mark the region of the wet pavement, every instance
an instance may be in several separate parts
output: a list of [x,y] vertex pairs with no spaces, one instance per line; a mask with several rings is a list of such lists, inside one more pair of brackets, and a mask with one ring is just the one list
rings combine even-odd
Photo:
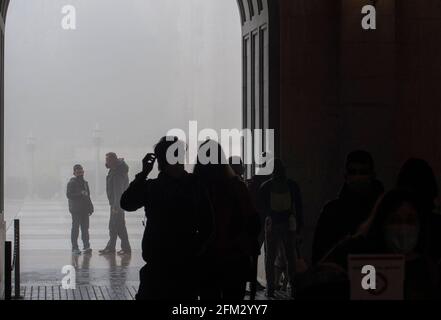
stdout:
[[[112,255],[99,255],[98,250],[104,248],[108,240],[109,207],[105,201],[94,203],[95,211],[90,220],[90,240],[93,250],[92,254],[76,256],[71,255],[70,233],[71,217],[67,208],[67,202],[61,201],[44,202],[40,201],[30,201],[25,203],[18,209],[15,218],[20,219],[21,277],[21,294],[25,299],[102,300],[121,300],[133,299],[139,284],[138,270],[144,265],[141,254],[141,241],[144,228],[142,222],[144,215],[143,209],[133,213],[126,213],[126,222],[133,254],[124,256]],[[75,267],[76,283],[76,290],[64,290],[61,286],[63,277],[62,268],[67,265]],[[8,228],[7,239],[13,241],[13,216],[9,216],[7,222]],[[259,280],[263,283],[263,258],[259,264]],[[259,292],[257,299],[262,300],[266,299],[263,292]],[[286,295],[282,293],[275,298],[280,299],[287,299]],[[81,239],[79,243],[81,248]]]

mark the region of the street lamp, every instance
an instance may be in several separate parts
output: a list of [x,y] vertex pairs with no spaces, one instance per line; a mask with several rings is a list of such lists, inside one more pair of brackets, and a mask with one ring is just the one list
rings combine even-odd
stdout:
[[93,130],[93,139],[96,151],[95,158],[95,197],[97,198],[99,194],[100,188],[100,174],[99,176],[100,168],[100,151],[102,143],[102,131],[99,126],[98,122]]
[[26,144],[27,152],[29,153],[30,161],[30,167],[29,188],[29,193],[32,199],[33,197],[34,199],[34,195],[35,187],[34,189],[35,177],[35,159],[34,155],[35,155],[36,144],[36,140],[32,132],[30,132],[26,139]]

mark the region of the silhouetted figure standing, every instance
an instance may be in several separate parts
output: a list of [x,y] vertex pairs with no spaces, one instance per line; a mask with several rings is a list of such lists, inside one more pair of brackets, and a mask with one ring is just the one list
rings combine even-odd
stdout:
[[436,200],[439,195],[439,190],[437,181],[432,168],[425,160],[413,158],[406,161],[400,171],[397,181],[397,187],[403,188],[415,193],[420,216],[421,228],[421,240],[418,246],[419,252],[427,254],[437,262],[441,266],[441,216],[436,207]]
[[91,253],[92,249],[90,248],[89,235],[89,217],[95,211],[90,196],[90,192],[88,183],[84,178],[84,168],[80,165],[75,165],[73,168],[74,177],[71,178],[67,186],[67,195],[69,208],[72,218],[71,240],[72,246],[72,252],[75,254],[81,254],[78,245],[79,230],[81,229],[81,234],[83,245],[83,252],[86,254]]
[[[258,245],[257,238],[260,231],[259,218],[255,209],[252,204],[246,185],[233,171],[227,162],[221,146],[214,141],[209,140],[203,144],[199,150],[197,164],[194,170],[194,174],[202,179],[209,193],[213,204],[215,214],[216,238],[207,251],[201,264],[201,300],[244,300],[246,284],[252,273],[252,258],[258,255]],[[209,157],[209,161],[201,160],[205,157]],[[217,157],[212,156],[216,151]]]
[[[186,172],[184,168],[185,145],[176,138],[169,138],[163,137],[155,147],[154,154],[148,154],[143,161],[143,171],[137,175],[121,198],[121,206],[126,210],[132,212],[144,207],[147,219],[147,223],[142,242],[142,252],[143,258],[147,264],[140,270],[140,284],[136,300],[164,300],[168,299],[191,300],[197,299],[198,293],[198,277],[199,259],[209,242],[213,238],[214,226],[212,206],[206,191],[195,176]],[[180,147],[176,157],[179,161],[174,164],[167,156],[167,152],[170,148],[176,146]],[[156,159],[160,173],[156,179],[147,179],[153,168]]]
[[[427,255],[418,251],[418,245],[424,235],[421,232],[420,207],[418,195],[403,189],[396,189],[386,193],[380,200],[367,220],[354,235],[343,240],[332,249],[321,261],[321,265],[338,266],[335,273],[339,280],[333,279],[310,291],[309,295],[314,297],[314,293],[321,298],[345,299],[349,298],[348,255],[360,255],[397,254],[405,256],[404,296],[405,300],[439,299],[439,276],[436,271],[436,265]],[[329,296],[323,295],[324,291]]]
[[[271,174],[262,174],[262,168],[266,167],[268,161],[264,161],[261,166],[258,173],[254,175],[251,179],[247,180],[247,185],[253,206],[255,207],[258,213],[260,221],[261,229],[258,237],[259,255],[261,255],[262,246],[264,245],[265,241],[265,232],[264,228],[265,220],[265,214],[264,209],[260,207],[260,204],[258,200],[258,194],[259,190],[263,183],[267,181],[271,178]],[[257,290],[264,290],[265,288],[261,283],[257,282]],[[261,156],[266,158],[268,154],[265,151]]]
[[120,200],[123,193],[127,188],[129,183],[128,173],[129,169],[128,165],[125,163],[124,159],[119,159],[115,153],[108,153],[106,156],[106,166],[109,170],[106,180],[106,189],[110,207],[109,234],[110,238],[105,249],[100,251],[101,254],[110,254],[115,253],[117,238],[119,237],[121,241],[121,249],[117,254],[130,254],[131,250],[125,220],[125,213],[123,209],[120,205]]
[[[261,226],[265,226],[264,225],[266,216],[263,208],[261,208],[261,203],[258,199],[259,190],[263,183],[271,179],[271,174],[260,174],[263,172],[258,172],[258,174],[255,174],[247,183],[251,198],[252,202],[256,209],[259,214]],[[265,235],[264,228],[262,227],[261,231],[258,238],[260,247],[261,248],[265,241]],[[265,168],[268,161],[265,161],[261,166],[261,168]],[[267,158],[267,153],[265,151],[261,156]]]
[[292,296],[294,296],[295,290],[296,258],[296,239],[304,224],[302,199],[300,189],[296,182],[287,177],[284,165],[280,159],[274,159],[274,169],[272,178],[263,184],[259,190],[258,197],[266,216],[265,223],[266,256],[265,263],[267,283],[267,296],[274,296],[275,285],[275,260],[282,249],[282,258],[286,257],[286,261]]
[[365,151],[355,151],[348,154],[346,162],[345,183],[341,191],[338,199],[332,201],[325,205],[319,218],[315,233],[313,245],[312,259],[313,263],[317,262],[333,248],[339,241],[349,235],[353,235],[357,230],[361,223],[365,221],[371,212],[378,198],[384,191],[382,183],[376,180],[374,162],[371,155]]

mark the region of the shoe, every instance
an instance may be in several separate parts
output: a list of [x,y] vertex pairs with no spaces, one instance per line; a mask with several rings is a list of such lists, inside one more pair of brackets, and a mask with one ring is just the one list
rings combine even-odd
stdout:
[[121,250],[116,253],[119,255],[129,255],[131,254],[131,250]]
[[261,283],[257,281],[256,286],[256,291],[261,291],[265,290],[265,288]]
[[83,254],[91,254],[92,253],[92,249],[90,248],[86,248],[83,250]]
[[106,248],[102,250],[99,250],[99,254],[103,255],[108,254],[113,254],[115,253],[115,249],[110,249]]
[[81,255],[81,251],[78,249],[72,249],[72,254],[75,255]]
[[293,299],[297,298],[296,297],[296,292],[295,287],[291,287],[290,297]]
[[269,291],[267,290],[266,294],[265,295],[266,297],[271,298],[275,298],[275,295],[273,290]]

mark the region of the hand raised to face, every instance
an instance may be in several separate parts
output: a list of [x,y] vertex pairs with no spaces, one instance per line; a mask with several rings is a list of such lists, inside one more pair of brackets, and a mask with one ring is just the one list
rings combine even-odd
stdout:
[[144,158],[142,162],[143,168],[143,172],[147,174],[149,174],[153,169],[154,164],[156,160],[156,158],[155,154],[151,153],[148,153]]

